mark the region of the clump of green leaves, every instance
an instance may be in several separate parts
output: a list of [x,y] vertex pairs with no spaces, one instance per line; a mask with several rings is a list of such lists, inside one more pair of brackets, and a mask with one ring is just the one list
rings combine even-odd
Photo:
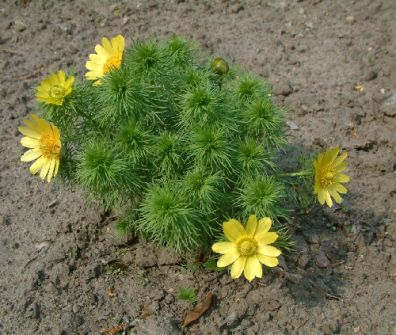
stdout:
[[191,302],[189,303],[194,304],[197,300],[196,294],[194,289],[190,288],[180,288],[178,296],[179,299],[181,300]]
[[86,81],[75,84],[72,95],[63,106],[47,108],[45,112],[48,119],[60,127],[62,136],[62,156],[60,173],[64,180],[80,185],[93,198],[103,202],[107,209],[118,208],[125,212],[118,225],[122,233],[133,230],[163,245],[169,246],[180,252],[206,249],[219,233],[223,221],[234,216],[244,221],[252,212],[259,217],[270,216],[281,230],[286,227],[287,205],[291,199],[288,185],[278,178],[279,168],[277,161],[278,152],[285,142],[283,110],[273,103],[270,85],[258,77],[243,71],[219,58],[213,60],[200,54],[194,44],[175,36],[161,44],[157,41],[137,42],[125,51],[121,67],[107,72],[98,86]]

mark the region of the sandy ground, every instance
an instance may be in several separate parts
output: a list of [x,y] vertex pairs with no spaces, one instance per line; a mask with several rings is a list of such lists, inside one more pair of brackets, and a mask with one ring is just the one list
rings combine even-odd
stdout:
[[[385,334],[396,334],[396,222],[396,184],[395,180],[396,160],[396,2],[392,0],[220,1],[72,1],[14,1],[0,2],[0,154],[0,334],[99,334],[100,329],[124,322],[130,323],[129,334],[145,335],[176,334]],[[93,204],[87,204],[82,192],[53,183],[49,185],[28,174],[28,166],[18,161],[23,150],[16,127],[35,108],[34,88],[50,70],[73,69],[82,77],[86,58],[103,36],[111,36],[122,33],[129,44],[138,39],[154,37],[163,39],[174,33],[196,40],[204,51],[225,57],[240,66],[258,74],[274,85],[276,101],[290,111],[289,119],[298,126],[288,131],[291,144],[313,149],[336,145],[349,152],[351,182],[344,209],[313,209],[307,214],[294,216],[296,253],[285,256],[279,268],[250,284],[243,280],[232,281],[226,272],[209,271],[195,266],[168,251],[146,242],[127,238],[120,240],[114,237],[113,218]],[[210,291],[217,296],[210,310],[196,323],[187,328],[181,327],[181,321],[191,306],[177,297],[180,287],[195,288],[199,301]],[[113,288],[114,298],[108,295],[109,288]]]

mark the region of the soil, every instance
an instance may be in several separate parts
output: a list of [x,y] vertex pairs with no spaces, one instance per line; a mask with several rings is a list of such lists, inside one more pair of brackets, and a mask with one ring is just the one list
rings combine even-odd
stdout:
[[[8,0],[0,3],[0,123],[0,172],[0,334],[99,334],[102,329],[127,324],[126,334],[150,335],[193,334],[396,334],[396,184],[395,180],[396,160],[396,4],[395,0],[215,1],[98,1]],[[135,40],[153,37],[163,39],[174,33],[196,40],[203,50],[226,59],[263,77],[274,86],[274,99],[289,110],[289,142],[312,150],[338,145],[349,154],[350,189],[343,206],[330,209],[312,208],[305,213],[294,215],[296,251],[283,257],[278,268],[266,272],[263,279],[249,283],[243,279],[231,280],[228,273],[204,269],[192,260],[185,260],[165,249],[130,236],[121,239],[115,235],[113,215],[86,201],[83,192],[54,183],[48,184],[28,174],[28,166],[18,160],[24,149],[20,146],[17,126],[35,107],[34,88],[50,70],[72,69],[82,77],[86,59],[102,36],[112,36],[122,32],[129,45]],[[199,302],[210,292],[216,297],[208,311],[196,322],[187,327],[182,326],[183,318],[193,305],[178,298],[179,288],[193,288]]]

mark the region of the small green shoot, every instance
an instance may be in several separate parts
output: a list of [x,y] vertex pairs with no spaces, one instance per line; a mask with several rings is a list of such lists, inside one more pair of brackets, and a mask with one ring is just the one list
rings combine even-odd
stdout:
[[196,296],[195,291],[194,289],[186,288],[180,288],[178,298],[181,300],[191,302],[189,303],[194,304],[197,300]]
[[142,275],[138,277],[137,280],[140,285],[145,286],[149,283],[149,278],[144,275]]

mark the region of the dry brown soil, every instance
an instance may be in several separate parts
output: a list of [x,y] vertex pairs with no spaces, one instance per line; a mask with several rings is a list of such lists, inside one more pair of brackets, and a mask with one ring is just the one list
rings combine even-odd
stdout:
[[[0,193],[0,334],[99,334],[100,329],[124,322],[129,324],[128,334],[146,335],[177,334],[371,334],[396,335],[396,225],[395,220],[396,174],[396,0],[327,0],[281,1],[277,0],[213,1],[105,1],[3,0],[0,4]],[[18,160],[24,149],[19,145],[20,136],[16,130],[22,119],[35,110],[34,88],[50,70],[72,69],[82,76],[86,59],[102,36],[111,36],[122,32],[129,45],[135,40],[153,37],[163,39],[174,33],[196,40],[204,51],[225,57],[229,60],[260,75],[274,85],[275,100],[288,108],[292,127],[288,130],[290,143],[313,150],[332,145],[339,145],[349,153],[351,182],[344,208],[322,209],[316,207],[308,213],[294,216],[296,253],[283,257],[281,267],[250,284],[242,279],[233,282],[227,273],[199,269],[168,251],[146,242],[129,239],[120,240],[114,237],[113,219],[94,204],[88,204],[80,191],[53,183],[47,184],[28,174],[28,166]],[[191,306],[177,297],[180,287],[195,288],[199,301],[210,291],[216,295],[215,301],[204,317],[188,328],[181,327],[181,320]],[[108,289],[113,288],[114,297],[109,298]]]

